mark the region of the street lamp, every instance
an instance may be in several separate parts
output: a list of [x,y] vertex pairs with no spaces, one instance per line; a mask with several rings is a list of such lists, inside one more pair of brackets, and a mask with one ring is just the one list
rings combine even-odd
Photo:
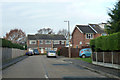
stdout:
[[68,35],[69,47],[68,51],[69,53],[69,58],[71,58],[70,46],[70,25],[69,21],[63,21],[68,23]]

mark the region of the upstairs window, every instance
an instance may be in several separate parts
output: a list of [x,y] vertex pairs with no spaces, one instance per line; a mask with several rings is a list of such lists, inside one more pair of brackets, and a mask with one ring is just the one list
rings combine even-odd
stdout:
[[93,39],[93,34],[91,33],[87,33],[86,35],[86,39]]
[[59,41],[53,41],[53,44],[59,44]]
[[51,41],[50,40],[46,40],[45,43],[46,44],[51,44]]
[[36,44],[36,41],[34,40],[30,40],[30,44]]
[[103,32],[102,36],[106,36],[108,34],[104,33]]

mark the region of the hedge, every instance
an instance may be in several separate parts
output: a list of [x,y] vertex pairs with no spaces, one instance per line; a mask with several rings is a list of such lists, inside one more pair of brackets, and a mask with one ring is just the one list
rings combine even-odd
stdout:
[[114,33],[107,36],[103,36],[93,39],[90,41],[90,45],[93,51],[99,51],[97,52],[102,51],[120,51],[120,32],[116,33]]
[[22,47],[24,46],[16,43],[12,43],[11,41],[3,39],[0,38],[0,40],[2,44],[1,46],[4,47],[11,48],[15,48],[23,50],[26,49]]

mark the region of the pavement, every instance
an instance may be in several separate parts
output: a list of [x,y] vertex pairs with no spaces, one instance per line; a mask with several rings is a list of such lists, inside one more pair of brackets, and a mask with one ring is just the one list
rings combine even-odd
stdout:
[[2,63],[2,69],[4,69],[22,60],[23,60],[29,56],[20,56],[22,57],[18,57],[11,60],[5,63]]
[[[63,80],[116,80],[118,79],[108,77],[108,76],[92,71],[82,66],[78,65],[76,64],[78,64],[76,60],[72,59],[64,58],[65,57],[52,58],[48,58],[44,55],[36,55],[34,56],[29,56],[20,61],[15,64],[8,67],[4,69],[3,68],[2,75],[2,80],[34,80],[32,79],[39,80],[52,80],[50,79],[54,80],[58,79]],[[82,60],[80,64],[84,64],[82,62]]]
[[80,66],[92,71],[96,72],[111,78],[115,78],[120,79],[120,69],[117,69],[106,67],[101,66],[90,63],[80,60],[71,58],[72,59],[68,58],[64,58],[63,62],[64,61],[69,62],[77,66]]

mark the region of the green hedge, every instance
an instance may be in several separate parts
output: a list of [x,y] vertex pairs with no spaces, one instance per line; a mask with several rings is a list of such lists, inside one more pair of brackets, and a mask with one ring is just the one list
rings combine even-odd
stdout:
[[2,47],[13,48],[15,48],[23,50],[26,49],[22,47],[24,46],[16,43],[12,43],[11,41],[3,39],[0,39],[2,43]]
[[93,39],[90,41],[90,45],[93,51],[120,51],[120,32],[112,34],[111,34],[108,36],[102,36],[95,39]]

